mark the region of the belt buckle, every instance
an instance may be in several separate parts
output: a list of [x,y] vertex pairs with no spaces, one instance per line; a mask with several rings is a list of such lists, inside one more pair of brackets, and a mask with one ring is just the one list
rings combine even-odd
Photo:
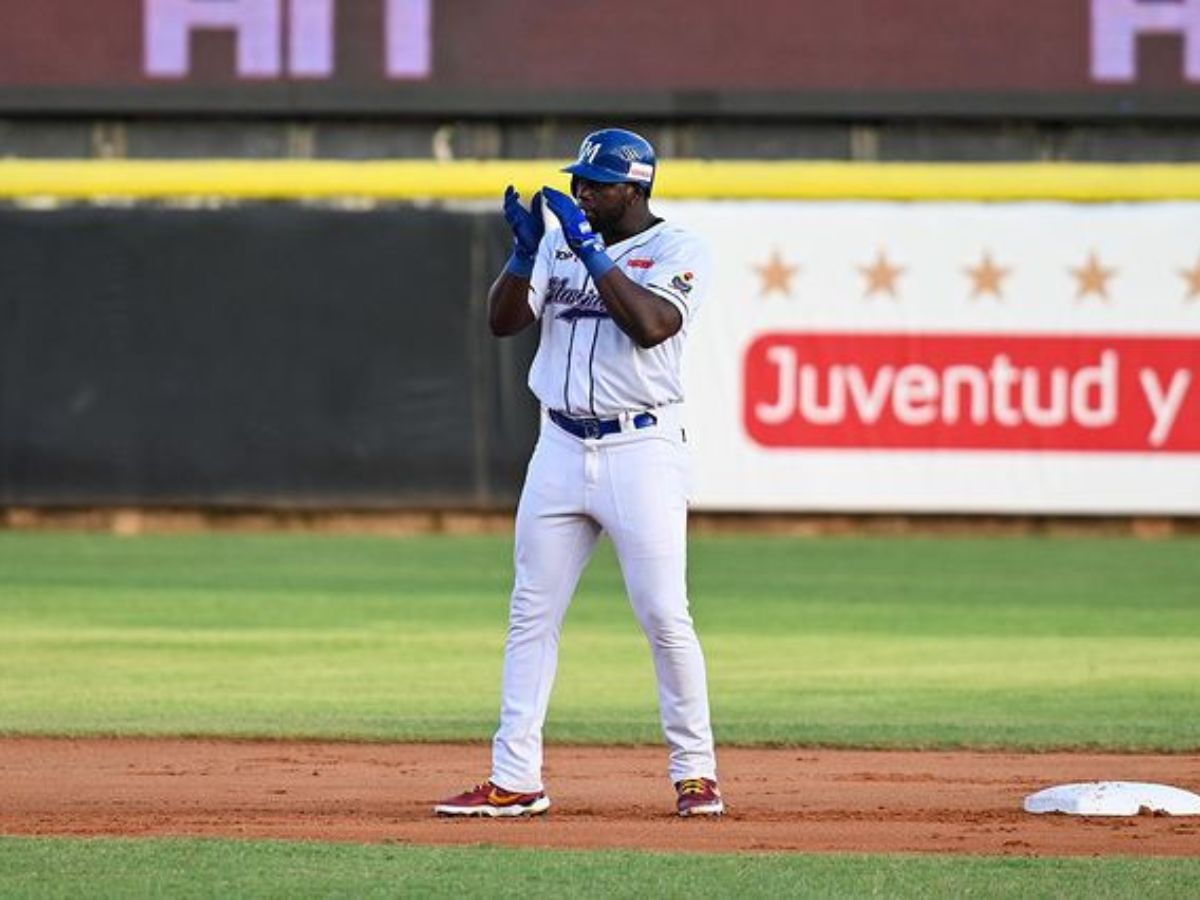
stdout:
[[600,439],[603,434],[600,421],[597,419],[582,419],[577,421],[582,428],[585,438],[590,439]]

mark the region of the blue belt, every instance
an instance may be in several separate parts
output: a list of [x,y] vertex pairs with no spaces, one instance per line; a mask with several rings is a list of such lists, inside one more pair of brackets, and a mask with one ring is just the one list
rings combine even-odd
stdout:
[[[620,419],[575,418],[553,410],[548,410],[548,416],[559,427],[578,438],[585,439],[597,439],[622,431]],[[631,419],[633,428],[640,429],[656,425],[659,419],[651,412],[641,412]]]

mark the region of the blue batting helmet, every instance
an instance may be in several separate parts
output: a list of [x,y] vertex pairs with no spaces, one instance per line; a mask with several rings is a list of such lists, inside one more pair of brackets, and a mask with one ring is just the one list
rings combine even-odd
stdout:
[[656,171],[656,158],[654,148],[646,139],[631,131],[615,128],[609,128],[594,132],[585,137],[581,144],[577,161],[561,171],[598,183],[631,183],[643,186],[647,195],[651,193]]

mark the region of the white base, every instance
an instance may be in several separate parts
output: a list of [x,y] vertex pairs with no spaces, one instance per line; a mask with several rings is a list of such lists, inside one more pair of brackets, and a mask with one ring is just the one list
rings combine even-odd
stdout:
[[1189,791],[1161,784],[1112,781],[1068,784],[1046,789],[1025,797],[1024,810],[1030,813],[1061,813],[1092,816],[1135,816],[1146,810],[1153,813],[1173,815],[1200,815],[1200,796]]

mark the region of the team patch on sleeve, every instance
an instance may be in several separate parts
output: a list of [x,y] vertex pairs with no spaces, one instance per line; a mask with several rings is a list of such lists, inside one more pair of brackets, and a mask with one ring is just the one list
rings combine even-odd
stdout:
[[654,259],[644,258],[635,258],[637,257],[628,259],[627,267],[633,269],[649,269],[653,267],[654,263]]
[[678,291],[686,297],[693,290],[695,274],[690,271],[685,271],[674,276],[671,280],[671,287]]

